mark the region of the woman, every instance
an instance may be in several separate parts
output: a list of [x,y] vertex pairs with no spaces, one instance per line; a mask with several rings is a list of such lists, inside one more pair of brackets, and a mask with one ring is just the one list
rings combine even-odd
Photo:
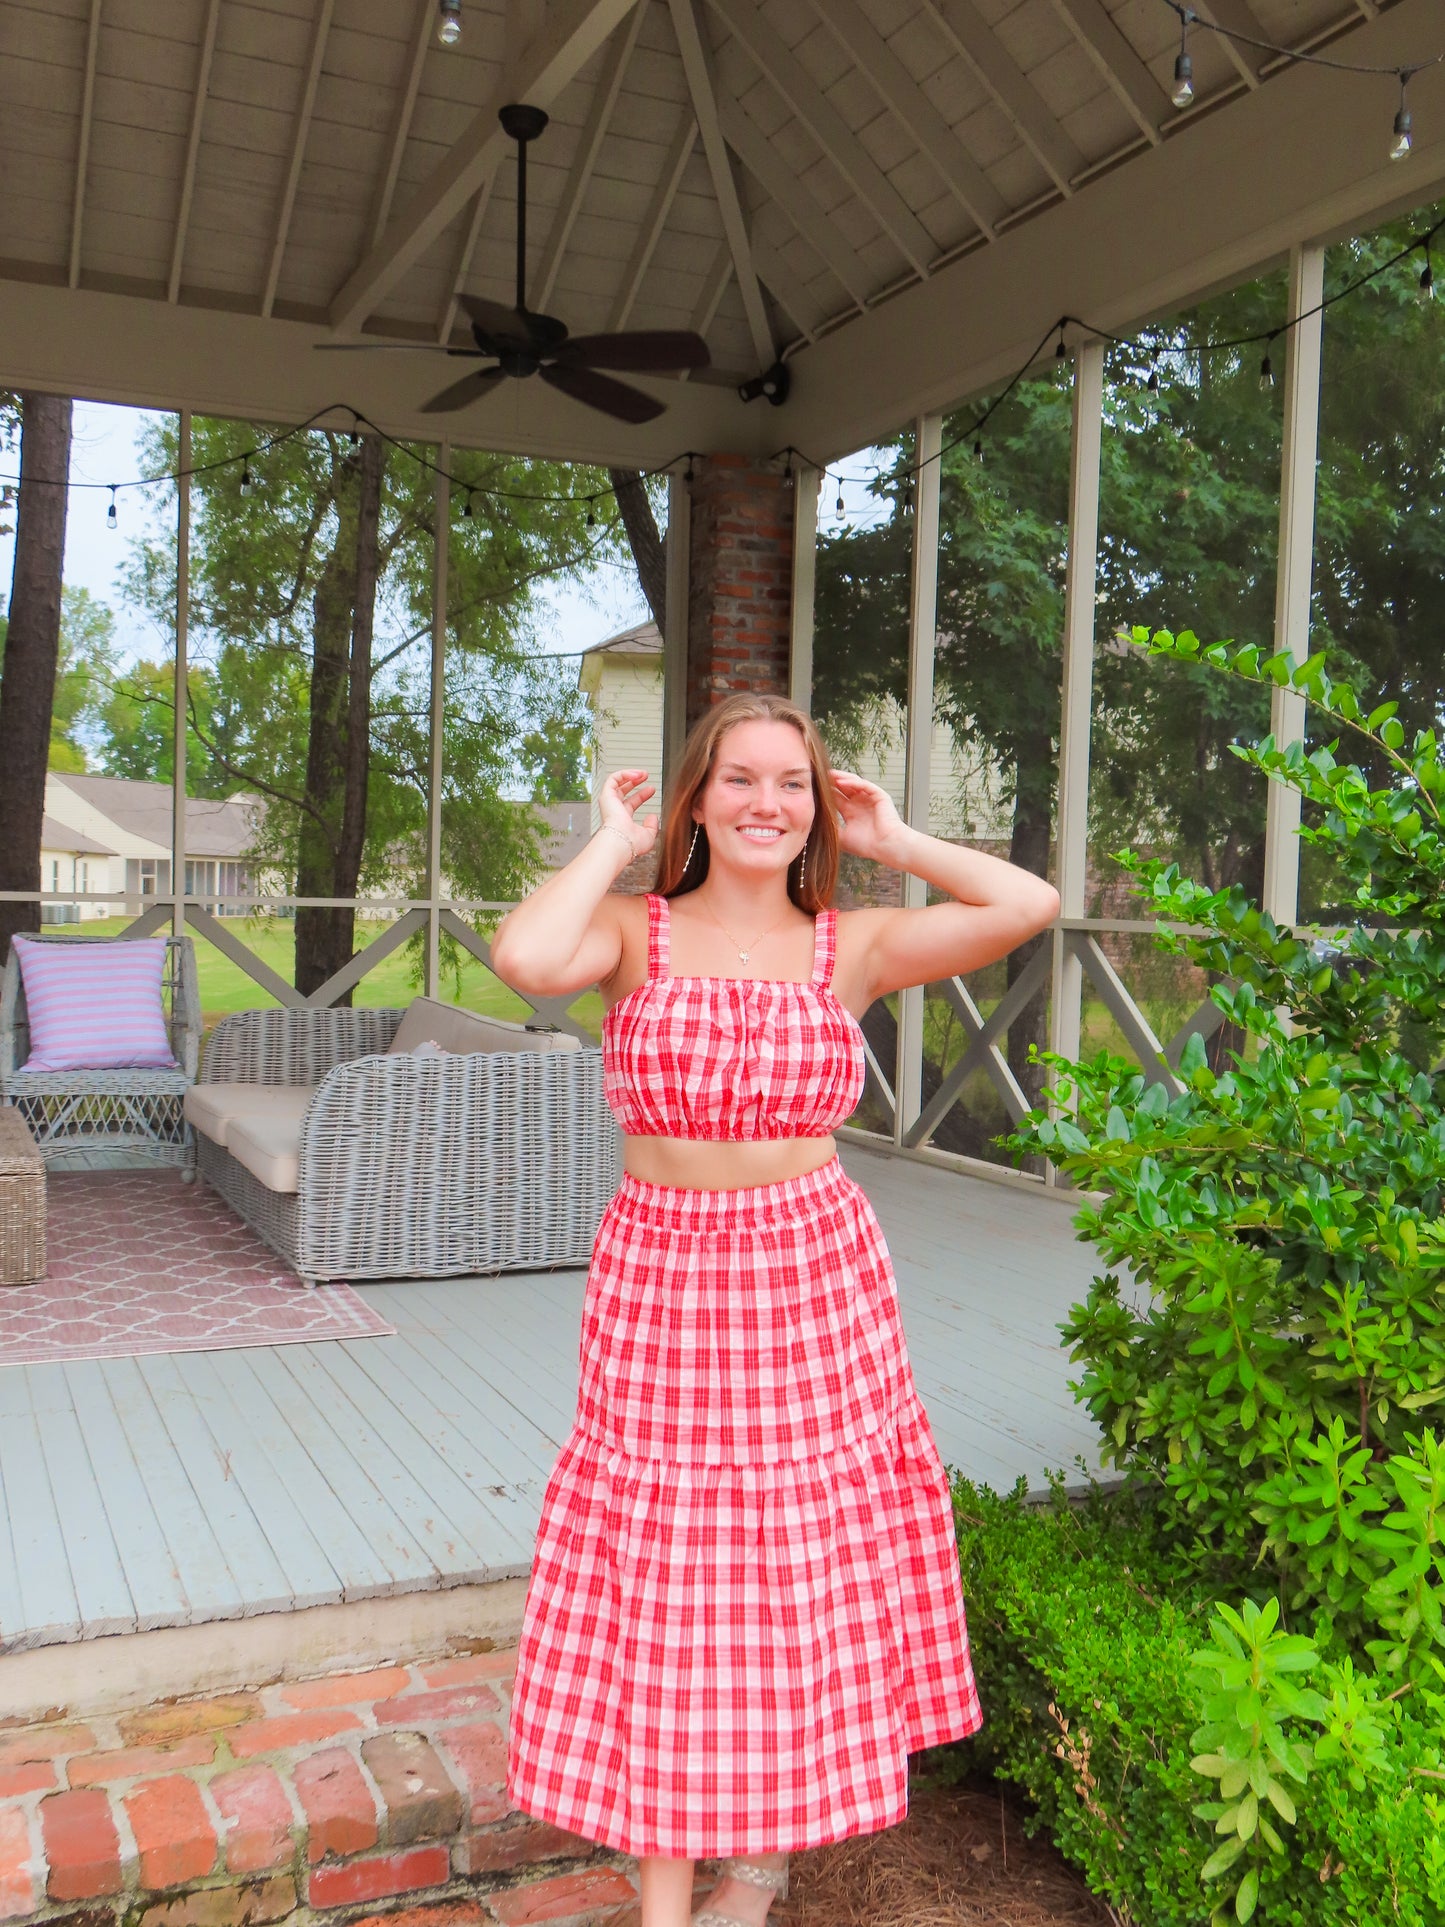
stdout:
[[[787,1852],[891,1825],[906,1816],[908,1752],[974,1733],[982,1723],[969,1654],[948,1481],[911,1377],[888,1252],[867,1198],[841,1168],[831,1131],[856,1108],[866,1074],[859,1016],[886,992],[980,969],[1039,931],[1058,913],[1057,892],[1020,868],[905,827],[882,788],[830,767],[811,719],[780,697],[736,695],[708,712],[689,733],[663,823],[636,814],[655,791],[643,769],[614,773],[600,791],[601,827],[583,851],[501,920],[492,949],[498,975],[530,995],[566,996],[601,983],[606,1094],[622,1128],[624,1177],[597,1230],[583,1316],[578,1416],[548,1482],[526,1603],[511,1717],[507,1790],[514,1807],[640,1859],[642,1927],[684,1927],[697,1857],[722,1858],[721,1877],[695,1927],[760,1927],[775,1891],[786,1892]],[[830,909],[840,849],[924,878],[954,900],[920,909]],[[655,894],[611,894],[616,876],[661,837]]]

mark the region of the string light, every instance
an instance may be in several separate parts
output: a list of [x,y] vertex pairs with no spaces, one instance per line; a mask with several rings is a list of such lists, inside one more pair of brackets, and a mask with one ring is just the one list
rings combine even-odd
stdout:
[[1054,350],[1054,354],[1056,362],[1065,360],[1067,355],[1064,324],[1061,320],[1059,325],[1058,338]]
[[1174,81],[1171,97],[1174,106],[1181,110],[1189,106],[1194,99],[1192,58],[1188,50],[1188,28],[1196,17],[1191,8],[1180,6],[1180,49],[1174,65]]
[[452,48],[458,45],[462,36],[461,11],[461,0],[438,0],[438,18],[436,32],[437,41],[444,47]]
[[846,509],[841,479],[838,485],[838,492],[835,507],[836,518],[841,521],[846,518]]
[[1151,366],[1146,386],[1149,394],[1157,396],[1160,389],[1160,381],[1158,371],[1158,365],[1159,349],[1157,343],[1151,345]]
[[1404,70],[1400,71],[1400,99],[1393,126],[1393,135],[1388,152],[1392,161],[1404,160],[1410,153],[1412,148],[1412,116],[1407,101],[1408,73]]
[[106,518],[108,529],[115,530],[118,526],[118,517],[116,495],[116,485],[110,485],[110,501]]
[[1259,373],[1259,385],[1262,390],[1268,390],[1274,386],[1274,376],[1270,348],[1275,337],[1271,336],[1266,344],[1265,351],[1260,364]]
[[243,457],[243,466],[239,486],[239,492],[243,495],[248,493],[251,487],[253,479],[249,464],[249,457]]
[[972,454],[976,463],[982,464],[984,457],[984,447],[982,438],[976,436],[973,443]]
[[1418,292],[1420,301],[1428,301],[1434,298],[1435,288],[1430,243],[1428,239],[1424,244],[1425,262],[1418,279]]
[[472,519],[474,514],[472,492],[469,488],[467,492],[463,512],[464,519]]
[[595,498],[589,497],[586,520],[586,528],[591,529],[596,527]]
[[792,463],[791,449],[786,455],[782,478],[783,488],[791,490],[794,485],[794,473]]

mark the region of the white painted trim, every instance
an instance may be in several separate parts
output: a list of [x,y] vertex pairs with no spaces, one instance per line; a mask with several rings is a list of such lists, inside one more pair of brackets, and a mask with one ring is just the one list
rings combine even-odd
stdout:
[[81,103],[73,195],[68,271],[68,287],[78,288],[79,282],[90,144],[93,122],[94,92],[97,64],[102,0],[91,0]]
[[190,411],[182,410],[178,418],[177,535],[174,668],[173,672],[173,750],[171,878],[174,901],[172,923],[175,936],[185,934],[185,891],[188,689],[188,641],[190,598],[190,569],[192,425]]
[[[1286,350],[1279,537],[1274,642],[1275,652],[1288,650],[1298,663],[1309,655],[1319,401],[1322,358],[1322,314],[1315,313],[1289,331]],[[1267,787],[1263,905],[1280,924],[1293,924],[1298,914],[1300,793],[1272,779]],[[1290,314],[1296,317],[1317,306],[1323,295],[1324,249],[1318,246],[1293,249],[1290,266]],[[1271,731],[1279,748],[1303,738],[1306,705],[1297,691],[1271,688]]]
[[272,249],[260,309],[262,317],[269,317],[273,310],[310,131],[325,50],[334,11],[335,0],[320,0],[314,23],[305,81],[294,128],[289,165],[276,220]]
[[663,642],[663,713],[662,766],[659,784],[659,803],[668,797],[686,733],[686,699],[691,562],[690,547],[692,495],[685,478],[686,463],[675,464],[668,477],[668,521],[666,535],[666,597]]
[[206,103],[220,11],[220,0],[209,0],[198,65],[181,187],[177,211],[166,297],[173,304],[178,298]]
[[444,303],[437,330],[437,340],[442,346],[449,342],[456,319],[460,295],[464,291],[482,226],[485,219],[496,177],[495,171],[484,180],[475,197],[469,218],[458,249],[451,284],[451,291]]
[[442,885],[441,824],[443,784],[444,705],[449,577],[450,490],[446,475],[450,468],[451,445],[445,441],[438,443],[436,459],[439,472],[434,479],[434,520],[427,810],[427,886],[428,902],[424,994],[435,999],[439,994],[440,976],[439,953]]
[[[931,798],[931,751],[934,732],[934,677],[941,465],[942,416],[937,413],[919,417],[915,425],[915,461],[906,718],[904,821],[927,833]],[[926,987],[918,984],[899,992],[893,1141],[898,1146],[921,1112],[922,1058]],[[921,878],[907,871],[902,876],[902,900],[904,908],[921,908],[927,904],[927,883]]]
[[794,469],[794,514],[791,583],[789,659],[789,699],[810,712],[812,699],[818,513],[823,474],[804,462]]
[[417,0],[411,49],[406,75],[398,98],[386,160],[378,190],[370,231],[372,246],[380,240],[389,219],[402,160],[409,137],[425,59],[437,19],[436,0]]

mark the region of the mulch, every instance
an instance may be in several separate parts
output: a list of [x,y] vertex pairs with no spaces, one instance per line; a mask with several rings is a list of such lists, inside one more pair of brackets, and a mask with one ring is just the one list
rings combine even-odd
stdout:
[[908,1818],[896,1827],[792,1854],[790,1862],[790,1895],[770,1908],[767,1927],[1108,1927],[1117,1920],[1042,1834],[1031,1840],[1022,1832],[1023,1811],[1011,1790],[985,1783],[911,1789]]

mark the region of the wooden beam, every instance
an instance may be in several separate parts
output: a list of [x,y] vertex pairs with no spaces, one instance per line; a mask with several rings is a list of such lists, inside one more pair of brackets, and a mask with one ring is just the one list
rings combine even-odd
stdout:
[[[725,239],[719,247],[705,276],[702,289],[690,320],[691,331],[705,336],[715,318],[724,293],[733,273],[732,254]],[[688,371],[684,371],[682,379],[686,380]]]
[[544,311],[554,287],[558,270],[617,101],[625,72],[646,15],[648,0],[641,0],[613,39],[604,70],[595,88],[588,116],[563,193],[553,218],[530,297],[531,307]]
[[176,220],[166,298],[172,304],[178,299],[204,113],[219,18],[220,0],[209,0],[197,70],[185,162]]
[[500,108],[515,98],[548,108],[634,6],[637,0],[560,0],[492,99],[474,116],[467,129],[346,280],[331,303],[328,318],[333,330],[355,331],[405,271],[460,214],[510,146],[497,119]]
[[[939,249],[905,201],[867,154],[857,136],[825,98],[784,42],[765,22],[751,0],[711,0],[738,41],[876,217],[888,238],[921,277],[925,277]],[[985,215],[973,214],[986,233],[993,233]]]
[[703,35],[694,0],[669,0],[669,6],[692,104],[712,180],[725,237],[729,246],[755,354],[760,369],[770,366],[777,354],[753,263],[750,234],[718,117],[717,93],[712,78],[710,52]]
[[263,318],[269,317],[273,309],[312,118],[326,44],[336,0],[319,0],[313,24],[312,37],[302,95],[298,107],[290,160],[277,217],[272,250],[260,310]]
[[799,335],[810,343],[816,340],[818,329],[816,320],[817,302],[808,299],[800,282],[776,249],[755,236],[753,243],[754,260],[759,279],[794,323]]
[[1259,49],[1235,42],[1228,36],[1232,32],[1257,40],[1269,40],[1269,36],[1256,16],[1248,0],[1193,0],[1196,11],[1226,31],[1216,36],[1206,33],[1205,37],[1220,40],[1227,55],[1249,87],[1258,87],[1261,82],[1260,70],[1264,56]]
[[607,325],[609,330],[620,330],[625,327],[698,137],[698,129],[690,111],[684,108],[682,120],[669,148],[651,200],[623,275]]
[[1052,111],[1014,61],[972,0],[924,0],[925,9],[969,64],[1062,193],[1072,192],[1072,180],[1085,166],[1085,159],[1063,130]]
[[73,187],[72,213],[68,270],[68,284],[72,289],[78,287],[80,268],[90,140],[92,128],[94,92],[102,0],[91,0],[80,113],[75,175]]
[[1104,78],[1151,144],[1157,145],[1162,141],[1161,124],[1166,112],[1173,110],[1163,89],[1116,24],[1100,0],[1052,0],[1056,10],[1096,64]]
[[393,122],[386,163],[379,186],[370,230],[372,246],[380,240],[389,218],[402,159],[409,136],[424,62],[437,19],[435,0],[417,0],[410,55]]
[[985,234],[991,234],[998,219],[1008,210],[1006,202],[856,0],[814,0],[815,8],[907,134],[940,175],[950,192]]
[[489,204],[496,177],[495,171],[484,180],[475,197],[469,218],[458,249],[449,295],[444,302],[438,325],[438,342],[444,345],[449,342],[456,319],[460,295],[465,288],[476,247]]
[[828,215],[736,100],[719,101],[719,118],[727,144],[766,194],[779,206],[806,241],[818,253],[855,305],[864,306],[869,290],[861,262]]

